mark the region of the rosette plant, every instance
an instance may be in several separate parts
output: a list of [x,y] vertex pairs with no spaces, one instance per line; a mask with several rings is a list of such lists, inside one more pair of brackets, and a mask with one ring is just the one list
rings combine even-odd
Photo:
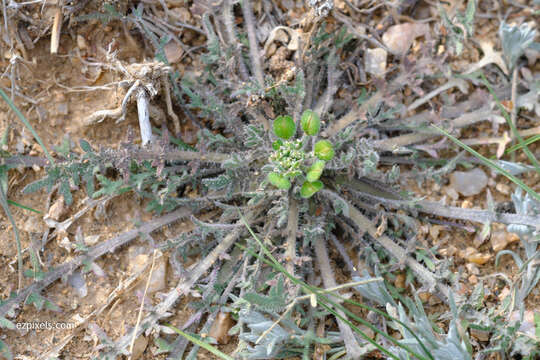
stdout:
[[[167,132],[165,125],[150,147],[137,147],[131,131],[120,149],[97,149],[84,140],[79,143],[82,151],[76,151],[68,140],[58,153],[58,161],[39,161],[46,171],[45,177],[26,186],[26,192],[58,189],[69,205],[79,197],[71,197],[71,191],[83,191],[90,199],[105,196],[107,201],[131,190],[149,210],[165,215],[107,247],[98,244],[69,264],[64,264],[30,289],[38,293],[65,273],[123,246],[139,234],[165,253],[178,281],[172,289],[163,290],[138,326],[117,341],[105,340],[99,348],[110,352],[102,358],[125,354],[131,341],[145,332],[168,338],[157,342],[163,352],[187,348],[181,338],[172,339],[161,324],[180,317],[171,317],[182,297],[192,295],[193,316],[183,324],[172,324],[207,336],[218,313],[231,313],[237,324],[226,333],[239,336],[235,355],[248,359],[284,358],[301,354],[306,359],[323,356],[358,359],[375,348],[392,359],[471,359],[460,332],[450,323],[448,337],[424,315],[420,300],[415,304],[405,301],[399,291],[388,291],[378,274],[392,279],[392,269],[406,269],[409,279],[453,306],[447,262],[432,256],[431,248],[410,257],[418,231],[419,212],[441,223],[440,216],[486,223],[496,221],[532,227],[539,223],[538,215],[506,214],[452,207],[417,199],[399,191],[400,169],[396,163],[419,166],[407,174],[411,178],[440,176],[458,163],[458,158],[433,171],[411,145],[417,140],[436,136],[418,124],[400,123],[402,115],[418,110],[440,91],[434,88],[444,72],[434,74],[433,58],[408,59],[401,73],[390,71],[386,80],[377,82],[368,96],[357,87],[364,80],[344,75],[345,69],[355,68],[363,38],[351,39],[346,28],[329,31],[317,20],[307,16],[301,46],[290,46],[295,64],[285,72],[263,66],[250,1],[195,1],[192,8],[200,15],[207,46],[198,57],[198,46],[189,51],[197,70],[169,76],[175,106],[197,130],[198,142],[191,147]],[[144,29],[161,60],[167,40],[158,24],[150,24],[144,2],[121,21],[135,21],[134,29]],[[367,335],[358,327],[367,323],[341,303],[353,301],[338,295],[345,289],[359,291],[365,301],[380,308],[368,310],[377,337]],[[181,218],[192,221],[194,228],[161,241],[149,233]],[[14,297],[0,301],[0,321],[27,298],[30,291],[24,290]],[[262,6],[261,29],[270,29],[280,21],[275,8]],[[427,94],[425,98],[403,100],[403,87],[414,79],[415,94]],[[6,171],[21,164],[34,165],[29,159],[7,156],[3,163]],[[199,346],[210,346],[206,336],[188,338],[197,344],[186,358],[196,358]],[[387,326],[402,332],[402,341],[384,333]],[[463,112],[441,103],[441,113],[455,114]],[[245,21],[235,21],[240,9]],[[451,80],[454,85],[467,81],[461,78]],[[345,66],[338,66],[341,59],[350,59]],[[403,321],[414,322],[412,332]],[[424,115],[429,119],[432,115],[429,108]],[[187,258],[198,259],[187,266]]]

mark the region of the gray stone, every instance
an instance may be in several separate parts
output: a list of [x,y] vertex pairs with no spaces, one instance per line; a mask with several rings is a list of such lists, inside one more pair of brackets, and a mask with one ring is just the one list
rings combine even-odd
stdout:
[[451,174],[450,179],[450,186],[454,189],[461,194],[465,196],[470,196],[479,194],[486,187],[488,182],[488,178],[484,171],[478,168],[476,168],[466,172],[456,171]]

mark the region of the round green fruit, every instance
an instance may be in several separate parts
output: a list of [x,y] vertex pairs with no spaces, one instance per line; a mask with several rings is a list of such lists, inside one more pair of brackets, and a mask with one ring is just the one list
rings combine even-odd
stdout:
[[322,160],[326,160],[327,161],[331,160],[334,156],[334,151],[333,146],[331,142],[327,140],[320,140],[315,144],[314,151],[316,157]]
[[279,137],[286,140],[293,136],[296,131],[296,125],[291,116],[285,115],[287,116],[280,116],[275,119],[273,125],[273,129],[275,134]]
[[323,184],[320,180],[316,180],[318,181],[310,182],[306,181],[302,186],[300,191],[300,195],[304,198],[309,198],[315,194],[317,192],[323,188]]
[[308,182],[313,182],[319,179],[323,171],[326,162],[323,160],[317,160],[311,167],[307,173],[306,178]]
[[273,172],[268,174],[268,181],[273,185],[280,189],[286,190],[290,189],[291,185],[290,181],[285,177],[277,173]]
[[310,110],[305,110],[302,115],[301,120],[301,124],[302,128],[307,135],[313,136],[317,134],[319,134],[318,133],[320,129],[320,118],[314,111]]

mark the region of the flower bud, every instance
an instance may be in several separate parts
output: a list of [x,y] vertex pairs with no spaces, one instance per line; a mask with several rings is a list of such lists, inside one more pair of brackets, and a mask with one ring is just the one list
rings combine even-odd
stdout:
[[285,177],[277,173],[273,172],[268,174],[268,181],[273,185],[280,189],[288,190],[291,186],[291,184],[289,180]]
[[283,143],[281,139],[277,139],[279,140],[274,141],[272,145],[273,149],[276,150],[276,151],[280,149],[280,148],[283,144]]
[[317,160],[311,167],[307,173],[306,177],[308,182],[313,182],[317,180],[318,180],[322,173],[326,162],[323,160]]
[[301,124],[302,128],[307,135],[313,136],[317,134],[318,134],[320,127],[320,118],[314,111],[310,110],[305,110],[302,115],[301,120]]
[[315,156],[320,159],[329,161],[330,160],[334,157],[334,151],[333,146],[331,142],[327,140],[319,140],[315,145],[314,150]]
[[300,191],[300,195],[304,198],[309,198],[315,194],[315,193],[323,188],[323,183],[319,180],[315,180],[317,181],[311,182],[306,181],[302,186]]
[[291,116],[285,115],[287,116],[279,116],[274,120],[273,127],[274,133],[279,137],[283,139],[288,139],[294,135],[296,131],[296,125]]

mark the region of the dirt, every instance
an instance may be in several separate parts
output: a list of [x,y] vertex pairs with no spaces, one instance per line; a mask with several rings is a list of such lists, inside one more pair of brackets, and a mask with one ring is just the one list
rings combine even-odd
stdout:
[[[33,100],[25,101],[18,97],[14,100],[49,149],[60,146],[65,136],[69,136],[76,150],[80,152],[79,141],[83,138],[93,145],[114,148],[126,140],[128,129],[134,130],[134,139],[140,139],[140,135],[135,106],[129,106],[125,120],[118,123],[109,117],[93,125],[85,125],[85,119],[97,110],[118,108],[126,91],[112,85],[108,90],[98,89],[123,78],[120,73],[104,68],[98,70],[85,64],[91,57],[106,62],[109,44],[119,60],[127,64],[151,59],[152,55],[141,38],[129,36],[120,22],[114,21],[105,26],[95,19],[86,23],[80,22],[63,30],[57,55],[50,54],[50,38],[44,35],[32,49],[26,49],[17,80],[18,91]],[[13,322],[48,322],[52,324],[75,324],[82,318],[89,317],[85,323],[74,329],[16,331],[1,329],[0,336],[20,358],[38,359],[47,354],[52,355],[60,344],[59,357],[67,359],[87,359],[98,354],[97,345],[102,342],[91,329],[94,323],[112,340],[117,340],[126,334],[137,322],[141,300],[131,288],[119,290],[130,277],[128,251],[132,247],[149,245],[140,239],[96,261],[106,276],[97,276],[92,270],[85,275],[89,295],[81,298],[66,282],[58,281],[41,294],[59,307],[59,311],[39,310],[26,304]],[[503,256],[499,265],[495,267],[495,254],[488,239],[480,244],[477,239],[479,229],[469,232],[450,226],[438,226],[436,237],[428,224],[422,237],[428,246],[439,245],[441,250],[454,246],[454,271],[463,271],[464,292],[471,293],[474,284],[466,267],[467,261],[458,254],[470,246],[491,257],[487,263],[478,266],[477,280],[500,271],[514,279],[517,269],[510,256]],[[28,194],[21,193],[24,187],[44,175],[44,168],[33,167],[10,171],[9,176],[9,199],[41,212],[37,214],[12,205],[11,210],[21,234],[23,248],[29,248],[33,239],[39,242],[46,227],[42,217],[59,196],[56,192],[51,197],[44,191]],[[144,211],[145,204],[128,193],[109,201],[103,213],[90,211],[68,228],[67,237],[72,243],[78,227],[85,236],[99,235],[101,241],[134,227],[136,223],[150,220],[152,215]],[[4,271],[0,272],[0,297],[4,299],[17,289],[17,253],[12,227],[2,210],[0,214],[0,262],[4,264]],[[0,102],[0,135],[11,127],[8,150],[22,149],[19,154],[43,155],[42,149],[37,145],[28,131],[4,102]],[[46,271],[77,256],[75,250],[67,250],[60,236],[49,239],[44,250],[43,266]],[[444,189],[449,185],[429,182],[420,186],[412,180],[405,183],[407,189],[429,200],[438,201],[445,195]],[[490,183],[488,187],[496,202],[509,201],[509,195],[498,190],[513,185],[503,177],[488,174]],[[195,312],[188,304],[195,299],[188,297],[178,304],[168,321],[179,327]],[[284,72],[291,66],[290,53],[281,46],[270,60],[270,71]],[[486,191],[476,196],[448,201],[449,205],[486,209]],[[175,223],[152,234],[156,242],[169,236],[186,230],[193,225],[188,221]],[[78,188],[74,193],[74,200],[61,219],[67,219],[84,207],[85,191]],[[182,122],[181,134],[188,143],[194,143],[194,127],[178,108],[174,110]],[[166,355],[153,355],[157,348],[151,334],[147,334],[148,344],[139,359],[165,359]],[[477,27],[480,33],[496,43],[492,20],[480,19]],[[183,74],[186,68],[197,70],[192,57],[184,55],[172,66]],[[456,69],[465,68],[481,56],[474,50],[463,55],[461,62],[455,62]],[[191,46],[200,46],[206,39],[195,33],[184,32],[183,40]],[[527,309],[539,310],[540,294],[537,288],[527,300]],[[486,136],[496,135],[491,128],[482,125],[468,128],[468,133],[480,133]],[[497,281],[486,277],[495,301],[503,286]],[[222,352],[232,353],[238,339],[232,338],[229,344],[217,345]],[[175,7],[190,23],[197,23],[187,7]],[[526,183],[538,191],[539,174],[526,179]],[[169,270],[166,278],[168,288],[175,286],[178,279]],[[339,284],[349,281],[348,276],[337,270],[336,275]],[[10,64],[5,55],[0,59],[0,69],[4,72]],[[496,149],[488,146],[478,149],[484,154],[493,155]],[[100,2],[92,1],[85,12],[97,11]],[[152,101],[166,113],[164,99],[160,98]],[[174,124],[170,116],[166,116],[167,127],[174,134]],[[215,357],[202,349],[198,358],[209,359]],[[160,292],[145,299],[156,305]],[[4,88],[12,85],[5,76],[0,83]],[[521,246],[515,241],[506,249],[517,250]],[[25,255],[25,268],[31,268],[30,257]],[[30,285],[33,279],[24,278],[23,287]],[[336,1],[337,8],[345,5],[340,1]],[[98,87],[91,91],[81,87]],[[110,298],[115,289],[119,294]],[[100,314],[90,315],[100,309]]]

